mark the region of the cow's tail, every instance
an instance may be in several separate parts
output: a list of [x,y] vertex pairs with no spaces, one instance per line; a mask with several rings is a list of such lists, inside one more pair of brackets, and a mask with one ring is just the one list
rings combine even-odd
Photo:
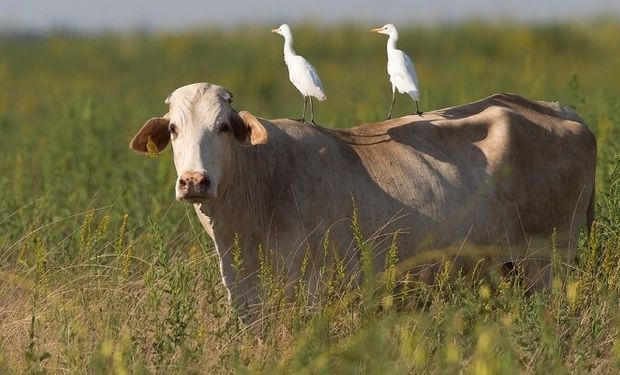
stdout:
[[595,216],[595,193],[594,184],[592,190],[592,191],[590,199],[586,213],[586,221],[588,237],[590,237],[593,229],[593,224]]

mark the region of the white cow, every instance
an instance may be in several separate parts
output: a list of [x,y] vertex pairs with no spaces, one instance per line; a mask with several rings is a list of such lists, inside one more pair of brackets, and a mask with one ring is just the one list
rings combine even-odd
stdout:
[[[232,94],[222,87],[206,83],[196,83],[176,89],[168,98],[169,112],[164,116],[148,120],[131,142],[131,148],[139,152],[161,151],[171,142],[177,171],[176,198],[193,204],[200,220],[214,242],[221,261],[222,278],[235,307],[252,306],[259,303],[258,274],[261,253],[273,263],[277,273],[290,287],[301,277],[301,265],[305,255],[311,263],[303,276],[312,292],[317,289],[323,252],[321,244],[328,229],[330,245],[345,262],[347,275],[359,275],[360,255],[351,232],[352,201],[356,202],[361,228],[373,249],[376,272],[384,267],[385,250],[390,246],[391,234],[400,229],[398,258],[410,267],[429,254],[455,255],[449,249],[462,249],[465,244],[491,250],[500,263],[508,265],[534,251],[545,249],[554,230],[560,254],[567,262],[573,259],[581,225],[592,222],[596,147],[595,138],[578,116],[558,104],[525,100],[515,95],[499,94],[471,104],[428,113],[423,118],[411,116],[340,130],[309,127],[297,121],[258,119],[248,112],[238,112],[231,107]],[[240,246],[244,268],[236,275],[231,252],[236,241]],[[247,312],[246,319],[252,322],[258,315]]]

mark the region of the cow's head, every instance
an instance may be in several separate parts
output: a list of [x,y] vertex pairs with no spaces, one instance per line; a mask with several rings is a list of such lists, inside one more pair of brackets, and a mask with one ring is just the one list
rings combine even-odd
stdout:
[[237,112],[231,107],[232,94],[222,87],[206,83],[196,83],[179,88],[169,95],[165,102],[169,107],[169,111],[166,115],[148,120],[133,138],[129,147],[140,153],[156,154],[163,150],[168,144],[172,142],[174,161],[178,176],[175,190],[177,199],[195,203],[216,197],[225,169],[224,165],[230,158],[232,147],[238,147],[237,144],[252,146],[266,143],[268,138],[267,132],[261,123],[248,112]]

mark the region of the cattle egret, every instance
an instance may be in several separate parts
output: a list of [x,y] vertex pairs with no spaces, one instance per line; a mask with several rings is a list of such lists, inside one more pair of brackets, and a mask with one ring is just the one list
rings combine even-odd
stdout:
[[271,30],[272,32],[280,34],[284,37],[284,59],[289,71],[289,78],[292,83],[303,96],[303,111],[301,121],[305,122],[305,118],[307,101],[309,98],[311,113],[311,123],[314,124],[313,104],[312,97],[314,97],[320,101],[326,100],[323,87],[315,68],[303,57],[296,54],[293,48],[293,39],[291,29],[287,24],[283,24],[277,29]]
[[382,27],[370,30],[370,31],[388,35],[387,48],[388,63],[387,68],[392,86],[392,100],[387,119],[391,118],[396,98],[395,93],[397,89],[401,93],[406,93],[415,101],[416,107],[416,113],[421,116],[422,112],[419,110],[418,103],[420,97],[418,80],[413,62],[407,54],[396,48],[396,43],[398,39],[398,32],[396,28],[393,24],[387,24]]

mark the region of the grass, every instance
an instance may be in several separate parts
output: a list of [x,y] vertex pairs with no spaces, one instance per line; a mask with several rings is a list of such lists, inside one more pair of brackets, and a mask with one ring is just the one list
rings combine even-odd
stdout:
[[[613,373],[619,370],[620,224],[620,99],[617,88],[620,83],[620,24],[611,20],[584,24],[549,24],[536,26],[469,24],[402,30],[399,45],[413,56],[422,85],[422,109],[426,111],[476,100],[496,92],[515,92],[531,98],[560,101],[576,108],[598,136],[597,217],[594,235],[582,238],[577,266],[561,267],[549,293],[528,295],[517,285],[502,283],[492,286],[466,275],[454,275],[447,263],[435,285],[406,283],[403,302],[389,293],[396,288],[397,248],[388,259],[385,275],[349,292],[340,263],[323,266],[324,284],[315,307],[305,306],[309,297],[300,283],[293,303],[283,302],[278,281],[266,263],[262,269],[264,308],[269,313],[260,338],[240,324],[229,307],[220,280],[217,255],[190,208],[173,200],[174,169],[169,151],[158,159],[140,158],[129,151],[126,144],[145,119],[164,112],[163,100],[173,88],[199,80],[221,84],[233,91],[235,107],[267,118],[299,116],[301,99],[289,83],[281,55],[282,40],[268,32],[271,26],[157,35],[0,35],[0,251],[0,373],[258,373],[531,373]],[[385,38],[367,32],[367,26],[343,25],[320,29],[303,24],[295,28],[295,48],[317,66],[329,100],[315,106],[318,122],[331,126],[347,126],[384,118],[391,98],[385,70]],[[411,113],[409,100],[400,96],[394,113]],[[352,221],[352,230],[361,246],[365,237]],[[329,234],[325,234],[325,253],[330,251]],[[235,267],[243,268],[243,259],[237,256]]]

